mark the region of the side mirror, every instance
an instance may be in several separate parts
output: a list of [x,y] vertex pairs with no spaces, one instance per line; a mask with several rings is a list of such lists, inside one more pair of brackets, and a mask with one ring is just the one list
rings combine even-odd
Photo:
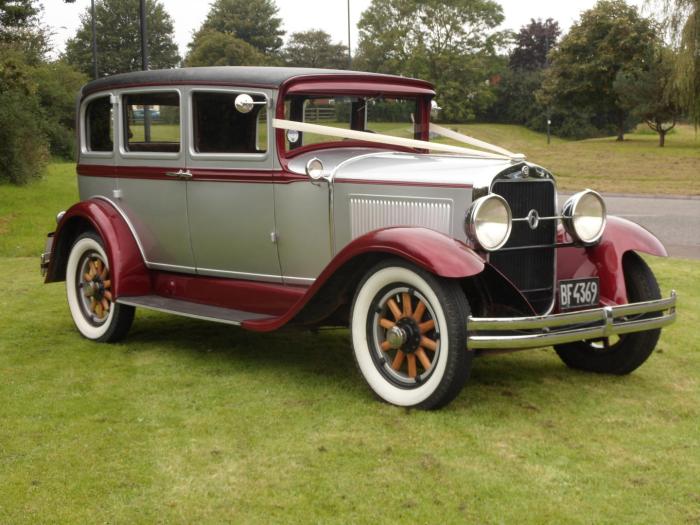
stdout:
[[439,114],[439,113],[442,109],[438,104],[436,100],[431,100],[431,117],[436,120]]
[[265,101],[261,101],[257,102],[249,95],[244,93],[245,94],[239,94],[235,99],[234,105],[237,111],[243,114],[247,114],[251,112],[255,105],[263,105],[267,103]]
[[306,173],[313,181],[317,181],[323,178],[323,174],[324,168],[323,164],[320,159],[316,158],[311,158],[307,163],[305,169]]

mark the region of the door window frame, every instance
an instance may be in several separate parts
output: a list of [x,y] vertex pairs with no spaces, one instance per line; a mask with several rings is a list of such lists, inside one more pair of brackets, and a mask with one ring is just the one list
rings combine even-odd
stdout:
[[[142,88],[138,88],[121,89],[118,95],[119,100],[118,109],[118,136],[119,152],[120,156],[126,159],[134,159],[175,160],[179,160],[183,158],[185,147],[185,119],[186,112],[183,103],[184,98],[180,89],[173,87],[164,87]],[[125,118],[125,97],[134,94],[146,95],[156,93],[173,93],[177,94],[179,103],[179,137],[180,147],[178,152],[134,152],[127,149],[126,139],[125,132],[126,134],[127,124]]]
[[[189,128],[188,135],[188,152],[189,156],[193,161],[202,160],[238,160],[243,161],[243,160],[263,162],[269,159],[272,147],[272,134],[274,131],[272,128],[272,110],[271,99],[268,94],[260,91],[236,88],[195,87],[191,87],[188,96],[188,115],[187,119]],[[266,151],[261,153],[217,153],[197,152],[194,146],[195,145],[194,106],[195,106],[194,95],[202,92],[206,93],[229,94],[239,95],[240,94],[263,97],[265,101],[266,117],[266,128],[267,132],[266,143]]]

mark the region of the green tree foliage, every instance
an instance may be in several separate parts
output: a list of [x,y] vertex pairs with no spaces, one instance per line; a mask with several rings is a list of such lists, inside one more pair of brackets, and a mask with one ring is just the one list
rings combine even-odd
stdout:
[[40,176],[48,158],[47,140],[44,131],[42,119],[43,114],[37,93],[36,85],[32,79],[32,70],[23,52],[7,45],[0,45],[0,181],[22,184]]
[[348,47],[340,43],[334,44],[330,34],[321,30],[308,30],[308,31],[293,33],[283,51],[283,57],[286,65],[299,67],[346,69],[348,65]]
[[533,129],[542,130],[546,128],[547,108],[538,101],[535,94],[541,86],[549,52],[556,47],[560,33],[559,23],[550,18],[545,21],[532,19],[528,25],[522,27],[515,37],[515,45],[508,59],[508,67],[504,69],[496,89],[497,100],[484,116],[489,120],[512,123],[523,124]]
[[645,64],[644,69],[623,70],[619,72],[614,87],[620,99],[622,106],[643,121],[659,135],[659,146],[664,147],[666,134],[674,127],[681,113],[673,83],[674,77],[674,58],[671,50],[662,48],[656,51]]
[[634,124],[630,114],[621,104],[613,85],[618,74],[623,69],[631,70],[641,67],[644,58],[648,56],[656,41],[656,31],[651,21],[640,16],[637,9],[620,0],[600,0],[593,8],[583,13],[581,19],[562,40],[558,48],[550,54],[552,66],[547,70],[540,98],[541,103],[552,106],[554,128],[559,134],[573,136],[616,132],[619,140],[623,140],[625,131]]
[[0,44],[9,45],[21,49],[25,56],[25,59],[31,62],[39,62],[48,50],[48,40],[47,31],[40,25],[38,16],[41,10],[40,5],[34,0],[0,0]]
[[[141,69],[140,20],[139,0],[95,0],[98,59],[98,71],[100,76],[117,74]],[[158,0],[146,0],[146,14],[148,29],[149,63],[152,69],[171,68],[176,66],[181,62],[173,36],[173,20]],[[87,75],[92,74],[92,41],[90,8],[81,15],[81,25],[76,35],[66,43],[65,60]]]
[[57,61],[38,65],[34,68],[31,76],[37,87],[37,93],[43,114],[43,126],[49,141],[51,154],[65,158],[73,158],[76,149],[75,140],[75,113],[76,97],[81,87],[88,81],[88,77],[63,61]]
[[363,14],[358,26],[360,30],[359,54],[353,66],[360,69],[425,78],[433,82],[440,93],[440,104],[443,108],[442,119],[450,121],[468,121],[492,103],[494,95],[488,81],[497,70],[496,47],[503,42],[504,34],[493,30],[503,19],[502,9],[496,2],[489,0],[373,0],[371,5]]
[[201,27],[195,34],[193,40],[189,46],[191,54],[202,44],[202,39],[209,40],[206,44],[211,46],[210,33],[215,32],[221,33],[235,37],[251,45],[261,53],[268,55],[277,51],[282,47],[284,32],[281,28],[282,20],[277,16],[278,8],[273,0],[214,0],[206,19]]
[[679,102],[684,110],[692,119],[697,129],[700,124],[700,0],[656,0],[663,6],[664,20],[664,25],[677,56],[674,68],[674,85],[677,90]]
[[205,33],[200,33],[197,39],[197,43],[188,54],[184,64],[189,67],[202,66],[230,66],[253,65],[264,65],[267,61],[266,56],[250,44],[230,34],[213,31]]

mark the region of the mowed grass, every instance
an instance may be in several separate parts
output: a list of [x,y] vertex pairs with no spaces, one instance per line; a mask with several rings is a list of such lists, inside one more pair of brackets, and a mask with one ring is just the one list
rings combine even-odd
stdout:
[[700,195],[700,135],[696,135],[692,126],[680,125],[667,138],[665,148],[658,147],[658,136],[640,126],[636,132],[625,135],[625,141],[617,142],[614,137],[576,141],[569,141],[553,137],[550,146],[546,142],[546,135],[529,130],[521,126],[501,124],[471,124],[467,125],[451,125],[447,127],[514,151],[526,154],[529,160],[551,170],[557,179],[559,189],[575,191],[590,188],[605,192],[688,195]]
[[700,321],[700,261],[648,259],[667,294],[672,287],[679,291],[679,323],[666,330],[651,360],[631,376],[610,378],[566,369],[550,349],[477,359],[469,385],[455,401],[442,411],[428,413],[395,408],[374,400],[354,366],[348,330],[262,334],[140,310],[127,341],[113,346],[91,343],[78,336],[68,312],[63,284],[42,285],[37,257],[55,213],[77,199],[73,164],[56,163],[42,181],[22,188],[0,186],[0,449],[0,523],[197,523],[318,523],[697,523],[700,519],[700,335],[694,328]]

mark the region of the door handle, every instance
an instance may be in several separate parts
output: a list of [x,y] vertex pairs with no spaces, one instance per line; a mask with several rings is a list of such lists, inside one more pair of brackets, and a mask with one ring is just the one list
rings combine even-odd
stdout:
[[165,174],[166,176],[181,179],[190,179],[193,177],[192,173],[188,170],[183,171],[182,169],[181,169],[176,172],[166,172]]

